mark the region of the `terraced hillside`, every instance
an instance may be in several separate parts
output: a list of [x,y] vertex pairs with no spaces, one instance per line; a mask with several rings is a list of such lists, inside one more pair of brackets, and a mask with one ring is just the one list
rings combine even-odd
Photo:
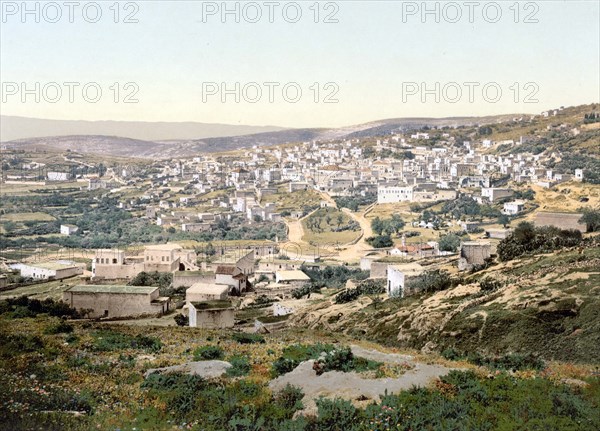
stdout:
[[[512,352],[531,353],[546,359],[590,363],[597,363],[600,357],[600,247],[597,241],[595,245],[584,249],[573,249],[551,254],[534,256],[496,265],[483,271],[465,276],[461,284],[454,288],[431,294],[381,301],[366,296],[347,304],[336,304],[328,298],[298,313],[293,320],[296,325],[315,329],[326,329],[363,337],[392,346],[442,352],[451,349],[459,354],[480,353],[488,355]],[[489,280],[497,281],[490,285]]]

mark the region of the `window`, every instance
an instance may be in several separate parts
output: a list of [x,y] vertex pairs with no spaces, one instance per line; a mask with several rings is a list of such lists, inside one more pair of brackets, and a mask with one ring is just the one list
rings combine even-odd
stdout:
[[112,263],[115,264],[117,264],[117,259],[115,258],[114,257]]

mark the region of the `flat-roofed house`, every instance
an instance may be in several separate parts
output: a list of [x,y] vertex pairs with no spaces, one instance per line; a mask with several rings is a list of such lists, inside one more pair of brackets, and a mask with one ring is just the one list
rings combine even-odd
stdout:
[[491,245],[489,242],[467,241],[461,243],[458,266],[460,270],[469,270],[475,266],[484,265],[491,254]]
[[276,283],[289,284],[302,284],[310,281],[311,280],[309,276],[305,274],[302,270],[284,270],[280,271],[275,271],[275,279]]
[[389,265],[387,272],[387,284],[386,289],[389,296],[394,297],[404,297],[414,293],[414,291],[410,290],[408,283],[411,279],[420,275],[425,271],[422,266],[416,263],[407,263],[403,264]]
[[196,283],[186,290],[186,303],[197,302],[221,300],[226,300],[229,294],[231,287],[227,285],[223,285],[212,283],[201,283]]
[[158,245],[146,246],[144,252],[144,270],[147,272],[172,272],[178,269],[179,267],[180,260],[177,252],[181,252],[181,246],[174,244],[164,244]]
[[229,301],[218,301],[194,302],[189,303],[189,326],[210,329],[217,329],[232,328],[234,324],[235,311],[232,305]]
[[168,297],[160,297],[158,287],[133,286],[121,285],[77,285],[63,291],[63,299],[69,306],[78,310],[92,310],[87,316],[92,318],[105,317],[113,318],[120,317],[134,317],[144,315],[162,315],[169,310],[170,303]]
[[68,236],[72,234],[77,232],[79,230],[78,226],[70,224],[62,224],[60,227],[60,232],[62,235],[66,235]]
[[56,279],[62,279],[82,274],[83,273],[83,269],[82,265],[71,262],[65,262],[58,261],[54,262],[49,262],[30,264],[20,264],[19,266],[21,277],[30,278],[41,280]]
[[536,216],[534,223],[536,227],[553,226],[562,229],[571,229],[578,230],[584,234],[587,230],[587,225],[579,221],[583,215],[582,213],[571,213],[549,212],[538,212]]
[[136,258],[126,258],[124,250],[112,249],[99,249],[95,251],[95,256],[92,262],[92,279],[130,279],[134,277],[140,272],[144,270],[143,257]]
[[504,203],[503,208],[503,213],[509,215],[516,215],[524,211],[525,206],[525,202],[521,200],[514,200],[516,201],[508,202]]

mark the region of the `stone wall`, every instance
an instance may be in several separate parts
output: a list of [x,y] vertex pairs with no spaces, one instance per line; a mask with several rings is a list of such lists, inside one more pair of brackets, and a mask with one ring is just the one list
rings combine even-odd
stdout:
[[[115,318],[116,317],[133,317],[143,315],[158,315],[162,314],[162,304],[152,305],[151,300],[158,298],[158,289],[152,294],[137,294],[93,293],[63,292],[63,301],[67,302],[70,306],[78,310],[83,309],[91,309],[94,311],[87,316],[92,318],[103,317]],[[104,313],[108,310],[108,314]]]
[[189,314],[189,323],[190,327],[196,327],[210,329],[215,329],[232,328],[234,325],[234,317],[235,313],[233,308],[219,308],[202,310],[198,310],[190,303]]

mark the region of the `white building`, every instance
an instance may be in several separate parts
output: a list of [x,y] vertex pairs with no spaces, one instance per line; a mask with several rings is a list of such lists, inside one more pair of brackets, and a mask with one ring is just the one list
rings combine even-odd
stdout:
[[413,201],[413,186],[379,186],[377,192],[377,199],[379,204],[388,203],[396,203],[406,201]]
[[403,297],[413,293],[415,293],[407,289],[407,282],[412,278],[422,274],[424,270],[422,266],[416,263],[406,263],[408,264],[388,265],[387,270],[387,284],[386,289],[388,296],[395,297]]
[[60,233],[63,235],[67,235],[67,236],[77,232],[79,228],[75,225],[67,224],[65,224],[60,226]]
[[83,269],[82,265],[79,265],[72,262],[62,261],[57,261],[55,262],[50,262],[31,264],[21,264],[19,267],[21,276],[27,278],[31,278],[39,280],[60,279],[82,274],[83,273]]
[[524,210],[525,202],[520,200],[515,200],[515,201],[504,203],[503,209],[503,213],[509,215],[515,215],[520,213]]

